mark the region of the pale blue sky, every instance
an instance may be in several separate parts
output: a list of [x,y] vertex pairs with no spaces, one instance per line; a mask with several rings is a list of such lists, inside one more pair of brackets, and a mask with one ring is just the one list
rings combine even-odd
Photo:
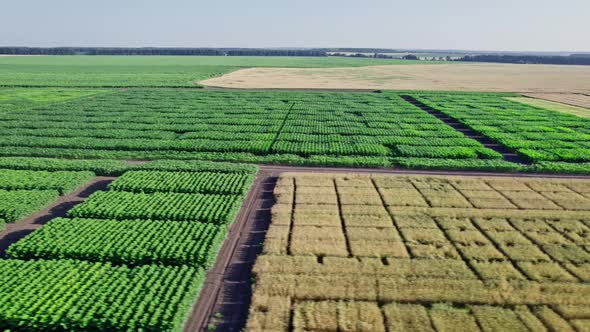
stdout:
[[371,47],[394,48],[502,50],[529,51],[590,51],[590,0],[420,0],[416,1],[380,0],[220,0],[216,1],[184,0],[0,0],[0,45],[23,46],[149,46],[172,47],[176,46],[197,47]]

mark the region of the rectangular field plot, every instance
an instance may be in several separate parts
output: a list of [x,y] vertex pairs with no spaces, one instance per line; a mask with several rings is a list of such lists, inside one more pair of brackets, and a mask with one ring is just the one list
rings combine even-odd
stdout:
[[131,159],[184,159],[219,160],[267,163],[379,167],[396,166],[401,159],[411,164],[412,160],[423,167],[444,167],[507,170],[517,170],[518,165],[504,161],[501,154],[489,149],[394,94],[360,93],[263,92],[194,91],[186,90],[132,90],[97,95],[92,98],[36,107],[25,111],[8,111],[0,113],[0,156],[26,156],[72,158]]
[[47,171],[0,169],[0,218],[2,221],[0,224],[0,230],[3,230],[5,223],[17,221],[48,205],[59,197],[75,189],[95,177],[95,174],[89,171]]
[[[69,218],[56,218],[11,245],[5,252],[6,259],[0,261],[3,281],[0,287],[0,329],[14,330],[121,331],[181,331],[205,279],[205,273],[214,263],[226,237],[227,231],[256,175],[256,166],[192,161],[178,162],[159,161],[135,166],[138,170],[129,171],[113,182],[108,190],[95,192],[87,200],[68,211]],[[183,171],[173,172],[174,167]]]
[[11,259],[0,261],[0,266],[4,281],[0,285],[0,319],[3,329],[22,330],[25,324],[25,330],[121,331],[127,330],[179,331],[192,302],[197,295],[204,276],[202,270],[186,266],[171,267],[151,265],[132,268],[125,266],[116,266],[106,263],[96,263],[73,260],[34,260],[26,261]]
[[23,259],[43,258],[48,259],[69,258],[93,261],[103,261],[136,265],[151,264],[174,265],[197,265],[207,268],[215,259],[217,252],[225,237],[226,230],[222,227],[218,227],[212,224],[176,221],[122,220],[89,219],[83,218],[71,219],[57,218],[29,236],[11,246],[7,253],[8,257]]
[[590,323],[590,316],[578,313],[590,308],[590,287],[588,283],[590,267],[590,180],[492,177],[414,176],[340,174],[282,173],[274,190],[277,202],[272,209],[272,222],[266,236],[263,252],[253,268],[256,279],[247,330],[300,331],[316,330],[367,331],[497,330],[504,331],[572,330]]
[[174,172],[152,171],[128,171],[115,182],[108,187],[112,189],[122,191],[151,193],[152,192],[202,193],[219,194],[243,194],[248,188],[252,181],[253,176],[251,174],[231,173],[203,172]]
[[481,94],[409,93],[414,98],[432,108],[439,111],[487,137],[505,146],[534,163],[534,168],[540,171],[570,171],[587,172],[590,167],[590,119],[550,110],[546,108],[533,106],[509,100],[498,96]]

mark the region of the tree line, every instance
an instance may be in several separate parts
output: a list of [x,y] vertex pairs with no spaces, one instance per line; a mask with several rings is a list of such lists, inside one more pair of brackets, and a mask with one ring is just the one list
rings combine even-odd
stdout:
[[318,50],[264,49],[217,48],[117,48],[95,47],[52,47],[48,48],[28,47],[0,47],[0,54],[17,55],[184,55],[191,56],[198,55],[221,56],[327,56],[326,52]]
[[568,65],[590,65],[590,55],[586,55],[574,54],[576,55],[564,56],[543,56],[521,55],[471,55],[462,57],[455,60],[455,61],[468,62],[484,62],[503,63],[526,64],[545,64]]

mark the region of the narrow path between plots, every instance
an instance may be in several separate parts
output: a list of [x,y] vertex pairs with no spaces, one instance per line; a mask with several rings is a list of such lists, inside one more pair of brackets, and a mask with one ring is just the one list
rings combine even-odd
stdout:
[[469,128],[455,119],[446,115],[442,112],[431,107],[423,103],[408,95],[401,95],[401,98],[415,106],[432,115],[466,136],[479,142],[486,147],[502,154],[504,160],[515,163],[527,165],[530,163],[520,156],[507,148],[503,145],[498,143],[487,137],[483,136],[477,132]]
[[12,244],[26,236],[51,220],[58,217],[64,217],[69,209],[73,208],[77,204],[81,203],[93,193],[97,191],[105,190],[110,183],[116,178],[114,177],[99,176],[94,178],[74,191],[60,197],[50,205],[43,209],[38,211],[26,218],[6,225],[6,229],[0,233],[0,258],[4,258],[6,249]]
[[241,331],[246,322],[252,293],[251,286],[251,271],[256,258],[261,251],[266,232],[270,223],[270,209],[274,203],[273,189],[276,183],[278,174],[268,171],[260,170],[252,187],[248,194],[236,219],[230,229],[214,265],[207,274],[197,302],[193,307],[190,318],[185,325],[184,331],[188,332],[213,330],[218,331]]

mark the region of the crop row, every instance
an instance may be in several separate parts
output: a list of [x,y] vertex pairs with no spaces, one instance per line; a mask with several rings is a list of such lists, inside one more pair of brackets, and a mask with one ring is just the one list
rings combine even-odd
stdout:
[[23,330],[115,331],[128,330],[157,331],[179,331],[204,279],[203,270],[185,266],[165,266],[149,265],[131,268],[124,265],[114,266],[108,263],[97,263],[74,260],[27,260],[8,259],[0,261],[3,281],[0,285],[0,323],[4,329]]
[[95,176],[93,172],[83,171],[76,172],[68,171],[57,171],[53,172],[41,171],[17,170],[0,169],[0,189],[11,190],[57,190],[62,195],[66,192],[71,191],[81,184],[89,180]]
[[225,228],[210,224],[175,221],[124,220],[84,219],[80,218],[74,219],[57,218],[29,236],[11,246],[7,252],[9,257],[20,259],[61,259],[68,258],[92,261],[100,261],[137,266],[148,264],[171,265],[197,265],[207,268],[212,264],[225,237]]
[[456,94],[450,95],[437,93],[421,94],[415,92],[414,97],[424,103],[459,121],[469,127],[515,151],[532,162],[562,162],[581,163],[590,161],[590,147],[587,143],[590,139],[590,120],[582,118],[569,114],[557,112],[519,103],[503,98],[497,98],[484,95],[471,96]]
[[[188,159],[206,157],[201,153],[233,153],[250,154],[271,160],[280,153],[294,155],[290,163],[302,163],[298,157],[308,158],[317,157],[318,162],[329,157],[343,158],[356,157],[359,165],[366,156],[383,157],[424,157],[444,159],[487,159],[499,157],[475,140],[468,138],[436,118],[405,101],[397,95],[276,92],[248,92],[152,91],[133,90],[96,96],[92,99],[32,108],[24,112],[6,112],[0,115],[0,144],[3,155],[22,156],[45,156],[77,158],[157,159]],[[439,147],[444,147],[459,153],[429,152]],[[247,161],[243,156],[225,155],[226,160]],[[275,160],[286,160],[282,156]]]
[[204,172],[174,172],[152,171],[129,171],[108,186],[111,189],[121,191],[152,193],[153,192],[201,193],[216,194],[244,194],[253,180],[253,176],[243,173],[226,173]]
[[68,216],[74,217],[114,219],[120,220],[129,219],[141,219],[209,222],[223,224],[230,223],[240,206],[240,197],[236,195],[194,194],[160,192],[150,193],[134,193],[114,191],[98,192],[93,194],[82,204],[75,207],[68,212]]
[[22,218],[47,205],[59,196],[59,192],[56,190],[13,190],[9,191],[5,190],[0,190],[0,219],[3,219],[7,222],[12,222]]
[[[127,187],[141,192],[133,193],[111,189],[105,192],[97,192],[67,213],[75,218],[57,218],[13,244],[6,251],[8,259],[0,262],[3,278],[0,288],[0,327],[11,330],[138,331],[181,331],[190,309],[203,283],[205,270],[213,264],[227,232],[227,223],[231,222],[256,171],[256,166],[196,161],[157,161],[125,166],[121,169],[134,169],[113,183],[113,187]],[[144,193],[151,190],[172,190],[236,192],[232,195],[164,192]],[[50,158],[31,162],[34,167],[55,167]],[[57,164],[57,167],[91,167],[84,160],[79,163]],[[29,163],[21,158],[8,162],[17,167],[27,167]],[[180,168],[183,172],[171,172]]]

